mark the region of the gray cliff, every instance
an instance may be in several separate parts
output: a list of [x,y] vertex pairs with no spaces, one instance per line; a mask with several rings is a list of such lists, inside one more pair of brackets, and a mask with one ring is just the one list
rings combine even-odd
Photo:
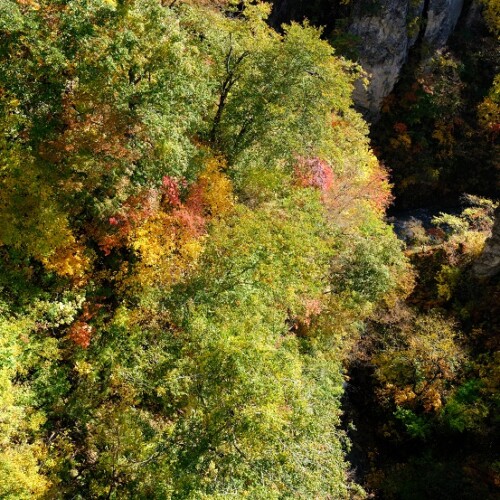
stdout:
[[464,0],[385,0],[370,4],[372,8],[366,9],[367,0],[356,0],[353,9],[353,15],[349,30],[351,34],[360,38],[359,62],[370,77],[370,83],[366,89],[360,83],[355,92],[354,97],[359,107],[373,119],[377,117],[383,100],[392,90],[408,57],[410,49],[417,44],[423,43],[435,50],[443,47],[452,33],[462,12]]
[[493,228],[491,237],[487,241],[483,253],[475,263],[473,267],[474,274],[479,278],[490,278],[496,276],[500,271],[500,207],[498,207],[495,213],[495,223]]

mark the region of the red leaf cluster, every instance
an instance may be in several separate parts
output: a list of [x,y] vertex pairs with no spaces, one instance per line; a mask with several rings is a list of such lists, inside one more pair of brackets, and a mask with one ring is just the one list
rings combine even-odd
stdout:
[[108,223],[112,228],[111,232],[108,232],[99,238],[99,246],[107,256],[113,248],[117,248],[125,245],[127,236],[131,231],[157,212],[159,205],[159,194],[158,190],[152,189],[148,189],[129,197],[123,204],[121,210],[108,219]]
[[167,175],[162,178],[162,202],[174,208],[180,207],[181,203],[180,195],[179,182],[170,176]]
[[407,133],[408,129],[407,125],[401,122],[397,122],[394,126],[394,130],[399,134],[402,134]]
[[332,188],[334,178],[332,169],[327,162],[316,157],[314,158],[299,158],[294,169],[294,174],[297,184],[302,187],[313,187],[321,190],[322,191],[327,191]]

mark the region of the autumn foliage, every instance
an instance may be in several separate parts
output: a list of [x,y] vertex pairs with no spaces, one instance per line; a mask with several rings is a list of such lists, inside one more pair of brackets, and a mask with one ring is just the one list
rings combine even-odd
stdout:
[[7,361],[0,365],[0,496],[7,498],[222,498],[228,494],[253,498],[350,498],[352,490],[362,492],[349,475],[344,449],[345,437],[339,426],[343,373],[342,362],[374,308],[405,281],[407,263],[400,244],[382,216],[391,198],[387,175],[368,146],[367,127],[350,102],[358,67],[333,55],[331,47],[311,25],[290,24],[280,34],[268,27],[269,4],[250,2],[213,9],[191,2],[160,2],[152,0],[68,2],[3,0],[0,11],[0,348]]

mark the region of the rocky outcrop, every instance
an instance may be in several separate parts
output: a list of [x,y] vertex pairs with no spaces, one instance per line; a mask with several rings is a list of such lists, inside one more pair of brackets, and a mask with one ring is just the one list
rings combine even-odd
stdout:
[[442,48],[447,42],[449,37],[453,32],[463,9],[464,0],[430,0],[424,37],[424,41],[436,48]]
[[483,253],[475,263],[473,267],[474,274],[479,278],[490,278],[500,274],[500,207],[498,207],[495,213],[495,223],[493,228],[491,237],[487,241]]
[[[362,4],[355,10],[353,21],[349,29],[350,33],[360,39],[360,54],[359,61],[364,70],[368,73],[370,81],[366,89],[360,82],[355,91],[354,98],[358,106],[372,115],[376,115],[379,111],[383,99],[390,93],[398,79],[411,47],[416,40],[416,36],[408,31],[408,19],[410,11],[410,0],[387,0],[377,9],[366,14]],[[423,9],[423,0],[415,11],[415,15],[420,15]]]
[[359,107],[372,119],[378,115],[383,100],[392,90],[408,57],[411,48],[417,43],[425,43],[435,49],[443,48],[454,29],[462,11],[464,0],[381,0],[376,4],[372,2],[367,10],[367,0],[356,0],[353,9],[353,16],[349,32],[360,39],[360,51],[359,62],[370,77],[370,82],[367,88],[360,84],[357,86],[354,97]]

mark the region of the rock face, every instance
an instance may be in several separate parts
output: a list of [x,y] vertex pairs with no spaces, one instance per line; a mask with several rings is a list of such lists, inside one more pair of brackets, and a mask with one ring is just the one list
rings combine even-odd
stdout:
[[371,2],[371,8],[367,8],[367,0],[356,0],[353,7],[353,16],[349,32],[360,39],[360,53],[359,62],[370,76],[370,83],[366,89],[359,83],[354,95],[355,100],[360,108],[372,119],[377,117],[383,100],[392,90],[408,57],[410,49],[417,43],[426,43],[435,49],[443,48],[454,29],[462,11],[464,0],[382,0],[376,3]]
[[429,5],[427,19],[427,23],[424,36],[424,40],[432,46],[436,48],[440,48],[446,44],[449,37],[454,30],[463,9],[464,0],[430,0]]
[[474,274],[479,278],[490,278],[495,276],[500,273],[500,206],[495,213],[495,223],[493,228],[491,237],[487,241],[483,253],[475,263],[473,267]]

